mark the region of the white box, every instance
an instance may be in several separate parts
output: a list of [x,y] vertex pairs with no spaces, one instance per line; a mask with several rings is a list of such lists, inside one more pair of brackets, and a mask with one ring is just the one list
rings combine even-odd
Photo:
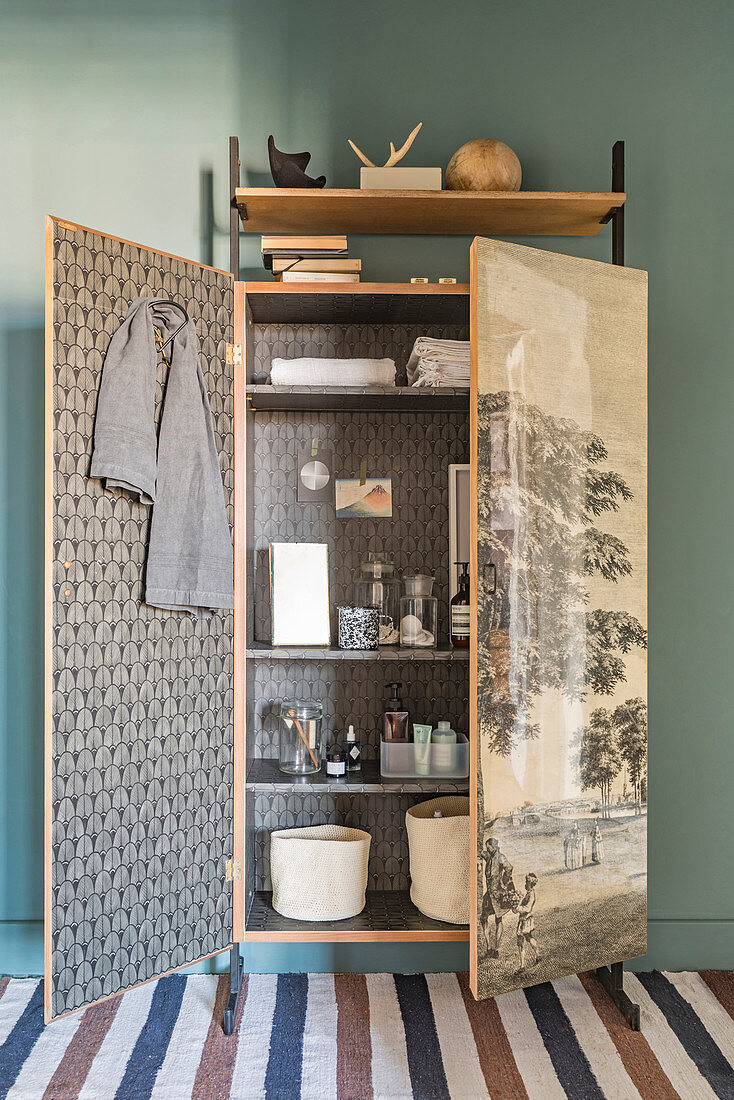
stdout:
[[[469,742],[465,735],[457,732],[457,742],[453,744],[433,745],[417,745],[413,742],[380,742],[380,774],[384,779],[405,778],[422,780],[435,779],[466,779],[469,775]],[[417,769],[416,756],[416,748],[430,750],[428,771],[421,774]],[[437,759],[441,755],[435,750],[444,750],[443,756]]]
[[442,190],[442,169],[438,167],[372,167],[362,167],[360,171],[360,189],[397,190]]

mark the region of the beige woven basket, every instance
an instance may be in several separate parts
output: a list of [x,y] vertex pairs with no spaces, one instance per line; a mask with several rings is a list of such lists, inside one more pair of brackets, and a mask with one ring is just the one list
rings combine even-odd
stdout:
[[286,918],[310,921],[330,921],[355,916],[364,909],[371,835],[365,831],[329,824],[312,827],[273,831],[270,835],[270,859],[274,909]]
[[[410,894],[413,904],[428,917],[455,924],[467,924],[469,919],[470,859],[469,828],[469,798],[464,796],[443,796],[412,807],[406,813],[406,823],[409,847],[411,886]],[[442,818],[433,818],[436,809],[441,810]]]

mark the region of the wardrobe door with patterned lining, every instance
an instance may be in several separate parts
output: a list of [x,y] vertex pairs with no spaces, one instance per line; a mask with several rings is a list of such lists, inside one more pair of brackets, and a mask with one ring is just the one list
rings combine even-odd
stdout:
[[[151,295],[181,301],[196,324],[231,530],[234,518],[233,368],[226,364],[225,345],[233,340],[233,280],[229,274],[48,217],[46,283],[46,764],[45,1013],[47,1021],[228,948],[232,938],[232,884],[225,881],[225,864],[233,855],[233,612],[222,612],[201,620],[148,607],[141,601],[150,511],[123,492],[105,492],[89,475],[96,404],[106,348],[135,297]],[[167,368],[159,355],[155,417],[158,422]]]

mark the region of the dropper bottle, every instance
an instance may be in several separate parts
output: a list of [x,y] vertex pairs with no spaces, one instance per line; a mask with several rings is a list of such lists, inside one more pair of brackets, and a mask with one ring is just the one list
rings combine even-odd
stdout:
[[343,745],[343,750],[345,755],[347,772],[356,772],[361,770],[361,742],[357,738],[353,725],[350,723]]

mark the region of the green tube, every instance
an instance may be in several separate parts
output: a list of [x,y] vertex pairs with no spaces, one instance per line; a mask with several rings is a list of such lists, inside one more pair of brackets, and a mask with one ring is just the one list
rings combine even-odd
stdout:
[[428,775],[430,772],[431,750],[431,740],[432,726],[425,724],[414,724],[413,728],[414,732],[414,742],[415,744],[414,753],[416,775]]

